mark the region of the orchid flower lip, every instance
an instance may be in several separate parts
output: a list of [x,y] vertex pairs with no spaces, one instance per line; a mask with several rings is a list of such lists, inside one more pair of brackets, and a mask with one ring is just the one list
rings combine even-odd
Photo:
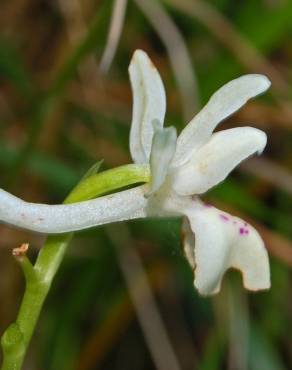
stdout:
[[188,210],[186,214],[187,218],[184,222],[184,232],[185,236],[184,247],[186,256],[195,274],[194,285],[202,295],[209,295],[217,293],[220,289],[222,278],[226,271],[231,268],[241,271],[244,285],[247,289],[254,291],[266,289],[270,288],[270,272],[267,252],[264,246],[262,239],[253,227],[244,221],[225,212],[219,210],[212,206],[203,204],[199,199],[195,199],[193,207]]

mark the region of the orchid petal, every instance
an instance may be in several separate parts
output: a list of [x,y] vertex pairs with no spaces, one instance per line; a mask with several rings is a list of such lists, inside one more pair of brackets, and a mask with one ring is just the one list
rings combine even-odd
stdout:
[[181,195],[202,194],[225,179],[230,172],[242,161],[254,153],[261,153],[266,145],[267,138],[264,132],[255,128],[249,127],[241,127],[221,131],[213,134],[208,142],[195,153],[192,156],[188,162],[184,165],[175,169],[173,179],[173,186],[177,193]]
[[150,187],[150,191],[149,195],[157,191],[164,182],[169,168],[170,163],[174,155],[176,147],[176,142],[177,136],[175,127],[169,127],[162,129],[158,128],[155,132],[153,138],[152,147],[150,157],[151,180]]
[[187,212],[189,224],[185,221],[184,225],[185,239],[184,244],[186,255],[195,274],[194,285],[202,295],[211,295],[219,292],[223,276],[227,269],[232,268],[239,269],[242,273],[245,288],[254,291],[270,288],[270,275],[268,255],[263,242],[257,231],[250,225],[239,218],[232,216],[213,207],[207,206],[195,201],[192,207]]
[[249,74],[231,81],[219,89],[210,99],[206,105],[193,119],[184,129],[179,136],[178,141],[177,149],[174,160],[174,165],[177,166],[187,161],[194,151],[204,144],[208,140],[216,126],[223,120],[238,110],[250,99],[262,93],[268,89],[270,85],[269,79],[263,75],[255,74]]
[[137,49],[134,54],[130,64],[129,71],[133,95],[133,114],[130,135],[130,149],[133,160],[136,163],[148,163],[151,149],[153,134],[152,120],[159,120],[161,128],[163,125],[166,107],[166,100],[164,86],[157,70],[145,52]]
[[146,217],[145,210],[147,201],[144,196],[145,190],[143,185],[132,189],[116,193],[91,200],[78,203],[63,205],[52,205],[29,203],[22,200],[1,189],[0,190],[0,221],[26,229],[42,233],[64,233],[88,228],[108,223],[139,218]]

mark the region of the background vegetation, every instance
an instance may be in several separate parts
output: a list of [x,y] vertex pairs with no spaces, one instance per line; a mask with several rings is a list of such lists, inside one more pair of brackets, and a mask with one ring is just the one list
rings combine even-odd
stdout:
[[[205,198],[224,209],[243,216],[258,227],[264,238],[271,257],[272,289],[265,293],[249,294],[243,290],[240,276],[235,272],[227,273],[221,294],[213,298],[201,298],[193,288],[191,271],[181,251],[180,220],[145,220],[80,232],[73,241],[47,301],[25,364],[25,369],[34,370],[152,369],[183,370],[194,369],[287,370],[292,368],[291,324],[292,320],[292,288],[291,279],[292,253],[292,100],[291,92],[292,39],[292,0],[249,0],[243,1],[221,0],[121,0],[116,2],[103,0],[2,0],[0,7],[0,186],[27,200],[38,202],[60,203],[88,168],[97,160],[104,159],[103,169],[129,163],[128,138],[131,116],[132,100],[127,69],[133,51],[139,47],[147,51],[159,69],[165,82],[168,99],[167,122],[181,129],[219,86],[241,74],[253,72],[267,74],[273,83],[270,93],[249,103],[238,113],[222,124],[220,128],[249,124],[267,131],[269,143],[263,156],[247,161],[225,182],[208,193]],[[14,320],[23,290],[23,279],[19,268],[11,255],[11,250],[24,242],[30,242],[30,254],[33,259],[45,237],[0,225],[0,333]],[[113,32],[108,38],[111,23]]]

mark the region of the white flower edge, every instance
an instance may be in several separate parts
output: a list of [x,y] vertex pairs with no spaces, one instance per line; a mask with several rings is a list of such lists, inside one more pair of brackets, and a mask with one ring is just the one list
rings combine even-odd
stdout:
[[185,218],[183,222],[184,248],[185,254],[194,272],[194,285],[202,295],[210,295],[219,293],[222,279],[225,273],[230,267],[241,271],[245,288],[252,291],[264,290],[270,288],[270,272],[268,255],[262,239],[258,233],[251,225],[239,218],[217,209],[209,205],[204,204],[198,200],[194,200],[193,207],[186,212],[188,218]]
[[190,159],[185,164],[175,168],[172,172],[176,174],[173,178],[173,186],[177,193],[183,195],[202,194],[223,181],[234,168],[251,155],[256,153],[261,154],[265,147],[267,142],[266,134],[261,130],[251,127],[239,127],[217,132],[212,135],[205,145],[204,145],[191,155]]
[[250,99],[264,92],[270,87],[271,83],[266,76],[257,74],[249,74],[240,77],[229,82],[223,86],[213,94],[208,102],[205,106],[190,122],[183,130],[179,136],[174,160],[174,164],[177,166],[187,161],[196,150],[206,142],[207,142],[216,126],[223,120],[238,110]]
[[157,70],[145,52],[141,50],[136,50],[132,58],[129,68],[129,72],[133,95],[133,114],[130,135],[130,150],[134,162],[138,164],[149,163],[150,154],[154,129],[153,126],[153,119],[162,127],[163,125],[166,108],[166,100],[164,87],[160,76]]

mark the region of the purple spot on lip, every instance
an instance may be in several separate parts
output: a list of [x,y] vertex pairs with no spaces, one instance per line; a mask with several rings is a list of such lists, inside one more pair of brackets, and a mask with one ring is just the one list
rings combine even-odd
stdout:
[[245,235],[249,234],[249,230],[247,228],[241,227],[239,228],[239,232],[241,235],[245,234]]
[[204,203],[204,206],[207,208],[212,208],[213,206],[212,205],[208,203]]
[[221,214],[219,215],[221,219],[225,221],[229,221],[229,217],[223,214]]

